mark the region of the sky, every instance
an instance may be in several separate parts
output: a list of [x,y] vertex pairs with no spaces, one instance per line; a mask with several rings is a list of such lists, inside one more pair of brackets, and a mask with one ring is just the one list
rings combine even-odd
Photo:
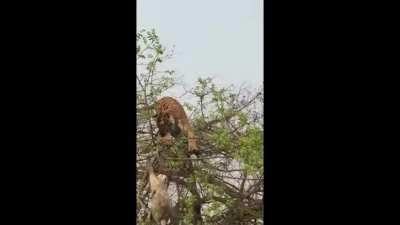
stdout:
[[244,83],[251,87],[259,87],[263,79],[263,0],[137,0],[137,29],[155,29],[160,38],[160,42],[167,47],[174,47],[176,53],[173,59],[168,62],[168,67],[176,70],[178,75],[183,75],[183,82],[191,88],[198,77],[214,77],[217,83],[228,85],[232,84],[238,86]]

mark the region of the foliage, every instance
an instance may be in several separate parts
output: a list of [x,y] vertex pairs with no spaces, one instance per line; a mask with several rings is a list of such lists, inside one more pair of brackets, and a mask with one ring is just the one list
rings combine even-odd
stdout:
[[146,162],[151,158],[156,157],[158,164],[154,171],[166,174],[170,181],[169,192],[173,205],[174,211],[170,224],[211,224],[262,224],[263,172],[263,114],[262,110],[263,100],[262,96],[263,90],[251,91],[244,88],[226,87],[218,87],[211,78],[201,78],[197,80],[197,85],[187,92],[194,100],[190,102],[181,102],[188,114],[192,115],[191,122],[199,139],[199,143],[202,153],[197,159],[188,158],[185,154],[187,147],[187,139],[183,138],[176,141],[170,149],[166,149],[158,143],[156,126],[151,117],[152,113],[150,106],[168,90],[177,85],[176,76],[174,70],[161,70],[161,63],[172,57],[173,53],[167,51],[165,47],[160,44],[159,38],[155,31],[142,30],[137,35],[137,63],[138,71],[136,75],[137,85],[137,151],[137,206],[138,224],[147,224],[146,219],[149,199],[148,194],[144,189],[146,182]]

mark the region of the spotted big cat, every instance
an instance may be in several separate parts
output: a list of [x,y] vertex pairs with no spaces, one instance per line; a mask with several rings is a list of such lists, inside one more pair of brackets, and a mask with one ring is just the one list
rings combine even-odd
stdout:
[[186,136],[188,140],[188,153],[199,155],[199,149],[197,143],[197,138],[193,131],[193,130],[186,114],[182,106],[178,101],[171,97],[163,97],[155,103],[154,107],[157,114],[154,115],[161,139],[161,143],[167,145],[172,145],[172,137],[179,138],[182,134]]

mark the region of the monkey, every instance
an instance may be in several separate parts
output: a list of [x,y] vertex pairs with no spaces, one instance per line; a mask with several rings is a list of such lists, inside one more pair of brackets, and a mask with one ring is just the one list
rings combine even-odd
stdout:
[[154,106],[156,113],[153,117],[155,118],[156,122],[161,138],[161,143],[165,145],[172,145],[172,137],[179,138],[183,133],[188,139],[188,153],[199,155],[199,149],[197,143],[197,139],[190,124],[186,114],[182,106],[178,101],[171,97],[164,97],[155,102]]
[[150,213],[148,219],[162,225],[166,225],[168,220],[171,215],[171,209],[170,202],[167,190],[168,190],[168,179],[166,175],[162,174],[155,175],[154,171],[152,166],[148,166],[148,177],[149,179],[148,188],[150,191]]

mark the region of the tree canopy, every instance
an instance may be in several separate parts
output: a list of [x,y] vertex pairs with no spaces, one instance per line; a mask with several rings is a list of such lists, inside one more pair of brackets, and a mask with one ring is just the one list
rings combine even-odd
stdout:
[[149,159],[156,157],[158,162],[155,171],[167,175],[170,181],[168,190],[173,208],[173,216],[169,224],[182,225],[187,224],[222,225],[263,224],[263,194],[264,189],[263,156],[263,88],[249,90],[245,88],[232,86],[222,87],[216,85],[213,79],[206,77],[198,79],[195,86],[189,89],[184,95],[190,95],[192,100],[187,102],[177,99],[183,105],[197,136],[202,155],[196,158],[188,158],[185,153],[187,148],[187,139],[184,137],[177,140],[172,147],[166,148],[160,145],[157,136],[157,129],[152,118],[152,113],[148,106],[164,95],[166,91],[178,85],[175,70],[161,70],[161,65],[173,56],[173,52],[162,45],[158,36],[154,30],[141,30],[137,34],[136,40],[137,70],[136,79],[137,91],[136,95],[137,105],[136,117],[137,123],[136,134],[137,150],[136,148],[137,220],[137,224],[149,224],[146,218],[148,211],[149,194],[144,189],[146,182],[146,164]]

